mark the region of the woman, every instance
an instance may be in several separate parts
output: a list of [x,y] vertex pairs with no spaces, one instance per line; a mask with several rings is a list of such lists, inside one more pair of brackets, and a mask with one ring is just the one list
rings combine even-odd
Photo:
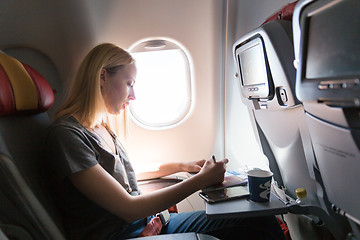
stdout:
[[[81,64],[66,100],[58,112],[56,120],[50,128],[47,143],[47,151],[55,180],[55,196],[61,209],[64,223],[70,239],[120,239],[138,236],[155,214],[164,210],[174,205],[196,191],[210,185],[222,182],[224,178],[226,159],[216,162],[202,160],[185,164],[165,164],[156,172],[148,173],[148,177],[159,177],[181,171],[198,172],[195,176],[170,187],[146,194],[140,194],[133,169],[122,146],[114,133],[116,126],[112,119],[128,106],[130,101],[135,99],[133,87],[135,83],[136,69],[134,60],[129,53],[112,44],[100,44],[90,51]],[[230,238],[226,234],[235,233],[239,236],[246,235],[247,230],[252,228],[257,233],[261,232],[261,240],[266,235],[273,239],[283,239],[282,232],[274,217],[264,218],[217,220],[207,220],[204,211],[190,213],[172,214],[169,223],[161,229],[161,233],[190,232],[208,233],[221,238]],[[253,240],[255,233],[251,232],[250,236]]]

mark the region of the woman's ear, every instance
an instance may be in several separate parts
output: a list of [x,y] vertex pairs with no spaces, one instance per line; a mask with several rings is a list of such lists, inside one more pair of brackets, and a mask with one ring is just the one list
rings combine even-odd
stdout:
[[105,84],[106,78],[106,69],[104,68],[102,68],[100,72],[100,86],[103,86],[104,82]]

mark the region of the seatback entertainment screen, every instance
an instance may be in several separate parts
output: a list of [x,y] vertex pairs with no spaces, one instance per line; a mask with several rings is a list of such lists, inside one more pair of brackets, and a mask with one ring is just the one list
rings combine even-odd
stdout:
[[254,85],[259,84],[264,84],[267,80],[266,68],[264,59],[264,55],[261,47],[259,43],[256,44],[243,51],[239,53],[238,57],[239,59],[242,82],[244,86]]
[[267,58],[264,49],[264,44],[260,36],[252,39],[248,40],[241,44],[236,48],[235,53],[237,65],[241,86],[241,90],[244,97],[251,99],[262,99],[271,97],[271,92],[269,88],[269,78],[271,78],[271,75],[267,66]]
[[342,0],[340,1],[315,1],[302,5],[298,5],[300,10],[298,15],[294,15],[293,23],[294,35],[294,41],[298,49],[298,59],[296,86],[296,93],[299,100],[304,101],[315,101],[326,104],[330,106],[338,106],[345,107],[360,106],[360,50],[359,46],[360,38],[360,1],[356,0]]
[[[349,12],[348,9],[359,8],[360,4],[359,1],[344,1],[320,11],[315,11],[308,17],[308,37],[306,53],[305,79],[322,79],[329,78],[329,79],[345,77],[355,77],[360,75],[360,49],[359,45],[360,41],[360,19],[359,15],[355,15],[357,11]],[[343,27],[345,26],[352,26],[350,27]]]

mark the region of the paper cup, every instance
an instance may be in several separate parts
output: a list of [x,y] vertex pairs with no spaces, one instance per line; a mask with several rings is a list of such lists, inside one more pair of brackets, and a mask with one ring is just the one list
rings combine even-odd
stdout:
[[273,174],[272,172],[264,170],[260,170],[256,169],[258,170],[251,170],[247,172],[248,176],[248,180],[250,196],[250,199],[255,202],[268,202],[270,197],[271,182]]

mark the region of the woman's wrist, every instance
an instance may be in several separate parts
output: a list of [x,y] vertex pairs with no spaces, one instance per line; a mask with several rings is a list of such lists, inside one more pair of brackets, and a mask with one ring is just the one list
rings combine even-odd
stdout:
[[178,172],[187,172],[188,169],[187,169],[185,164],[183,163],[177,163],[177,166]]
[[192,186],[195,186],[195,191],[200,190],[204,188],[208,185],[203,179],[203,178],[202,174],[197,174],[188,179],[191,182]]

